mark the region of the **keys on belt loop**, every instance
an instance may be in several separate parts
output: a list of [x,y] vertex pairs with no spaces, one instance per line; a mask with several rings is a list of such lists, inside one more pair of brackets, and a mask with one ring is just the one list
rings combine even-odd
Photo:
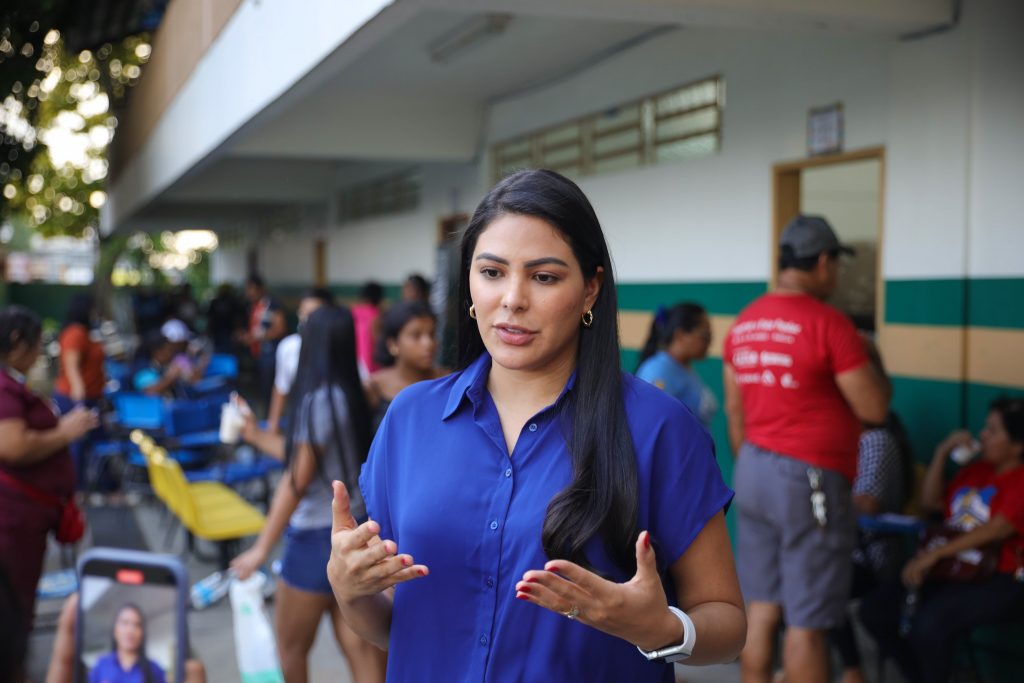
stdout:
[[826,495],[822,488],[822,478],[823,474],[821,469],[816,467],[811,467],[807,469],[807,474],[811,490],[810,500],[813,514],[820,528],[825,529],[827,522]]

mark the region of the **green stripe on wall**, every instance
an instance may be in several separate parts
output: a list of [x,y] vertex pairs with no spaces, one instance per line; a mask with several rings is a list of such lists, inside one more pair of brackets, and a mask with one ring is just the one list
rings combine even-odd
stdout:
[[915,461],[928,463],[936,446],[952,431],[962,427],[964,393],[962,384],[956,382],[899,377],[892,377],[893,393],[892,409],[901,419],[907,432]]
[[617,287],[619,310],[653,310],[662,305],[670,306],[680,301],[693,301],[701,304],[712,314],[734,315],[754,299],[767,291],[767,284],[762,281],[752,282],[699,282],[677,283],[619,283]]
[[969,325],[977,327],[1002,328],[1024,328],[1024,278],[992,278],[990,279],[971,279],[967,281],[968,321]]
[[969,326],[1008,329],[1024,328],[1024,278],[975,278],[969,279],[892,280],[886,281],[886,302],[885,319],[887,323],[907,324]]
[[[734,459],[728,438],[728,429],[723,405],[719,409],[712,421],[710,432],[716,447],[716,458],[725,481],[730,487],[732,484]],[[721,402],[723,396],[722,371],[722,360],[709,358],[693,364],[693,368]],[[624,370],[631,373],[635,370],[639,357],[639,350],[621,349],[620,358]],[[731,507],[726,518],[731,537],[735,540],[735,509]]]
[[967,399],[967,422],[965,427],[977,435],[983,426],[987,417],[989,407],[993,400],[1002,396],[1007,396],[1017,398],[1024,398],[1024,393],[1021,389],[985,384],[973,383],[967,385],[966,393]]
[[964,279],[946,279],[942,280],[890,280],[885,282],[885,323],[936,325],[949,325],[962,326],[965,321],[965,304],[966,288]]

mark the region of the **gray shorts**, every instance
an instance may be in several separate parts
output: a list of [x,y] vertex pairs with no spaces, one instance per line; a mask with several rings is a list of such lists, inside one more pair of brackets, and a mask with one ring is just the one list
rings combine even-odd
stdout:
[[850,482],[837,471],[823,470],[820,487],[825,492],[826,524],[823,529],[813,515],[807,464],[745,443],[741,449],[734,471],[735,504],[738,512],[738,572],[746,602],[766,602],[780,605],[787,626],[812,629],[829,629],[841,624],[845,618],[853,570],[851,556],[856,540],[856,515],[853,509]]

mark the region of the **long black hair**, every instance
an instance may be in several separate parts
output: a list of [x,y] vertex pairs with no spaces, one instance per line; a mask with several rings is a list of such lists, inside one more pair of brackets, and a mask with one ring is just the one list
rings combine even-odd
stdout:
[[592,280],[603,267],[604,281],[593,307],[593,324],[579,334],[576,383],[562,406],[561,418],[572,463],[573,481],[548,504],[542,535],[543,547],[549,558],[563,558],[591,568],[584,549],[588,541],[599,533],[614,563],[630,575],[636,568],[634,545],[638,532],[638,480],[633,441],[627,425],[623,399],[619,351],[616,290],[609,251],[598,218],[584,193],[570,180],[550,170],[526,170],[509,176],[497,184],[479,204],[463,235],[461,253],[458,367],[465,368],[486,350],[476,323],[467,313],[471,302],[469,283],[471,260],[479,237],[496,218],[509,213],[540,218],[560,232],[571,247],[586,280]]
[[998,413],[1010,440],[1019,444],[1024,444],[1024,398],[1002,395],[993,400],[988,411]]
[[345,397],[349,420],[356,445],[358,463],[364,462],[369,451],[371,418],[357,366],[354,322],[350,311],[344,306],[325,306],[312,313],[304,323],[301,333],[301,347],[295,382],[289,395],[290,415],[285,454],[285,464],[289,467],[293,464],[295,437],[300,420],[304,420],[308,442],[315,456],[318,471],[323,477],[323,454],[320,450],[313,420],[312,410],[302,410],[303,406],[311,405],[308,397],[321,388],[328,388],[325,399],[330,408],[335,449],[341,459],[343,477],[347,483],[355,481],[359,473],[346,471],[344,457],[345,443],[338,419],[339,411],[335,404],[335,389],[340,389]]
[[388,309],[381,317],[382,323],[374,354],[374,361],[381,367],[390,367],[394,365],[397,359],[392,355],[388,347],[388,342],[397,339],[406,325],[413,320],[421,318],[429,318],[436,321],[436,317],[429,305],[422,301],[415,300],[413,301],[401,302]]
[[653,317],[648,337],[641,352],[637,368],[660,349],[667,347],[671,342],[674,335],[677,330],[689,333],[696,329],[707,315],[706,310],[699,304],[692,302],[681,302],[667,309],[660,306]]
[[124,603],[117,611],[115,615],[114,625],[111,635],[111,648],[114,653],[118,651],[118,646],[114,633],[116,627],[116,623],[122,612],[129,609],[135,612],[139,617],[142,627],[142,636],[140,642],[137,662],[142,674],[143,683],[153,683],[155,679],[152,669],[152,665],[147,655],[146,636],[146,618],[141,608],[133,603]]
[[42,328],[40,319],[32,310],[19,305],[9,305],[0,309],[0,355],[5,357],[21,344],[33,345],[38,342],[41,336]]

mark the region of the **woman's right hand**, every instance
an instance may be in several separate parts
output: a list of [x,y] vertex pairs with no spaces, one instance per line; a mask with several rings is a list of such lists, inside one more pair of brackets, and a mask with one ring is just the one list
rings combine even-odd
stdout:
[[69,412],[61,417],[58,424],[58,429],[67,437],[69,441],[74,441],[80,438],[99,425],[98,414],[92,409],[80,406],[74,408]]
[[327,568],[328,577],[338,603],[348,604],[364,597],[372,596],[400,583],[427,576],[430,570],[424,565],[416,565],[410,554],[397,554],[397,546],[394,541],[380,539],[380,526],[373,519],[359,526],[351,513],[349,496],[344,483],[334,481],[333,485],[334,497],[332,504],[333,518],[331,543],[332,549]]
[[936,457],[940,457],[944,459],[949,456],[953,449],[959,446],[965,446],[970,447],[975,438],[968,430],[957,430],[948,435],[936,450]]

